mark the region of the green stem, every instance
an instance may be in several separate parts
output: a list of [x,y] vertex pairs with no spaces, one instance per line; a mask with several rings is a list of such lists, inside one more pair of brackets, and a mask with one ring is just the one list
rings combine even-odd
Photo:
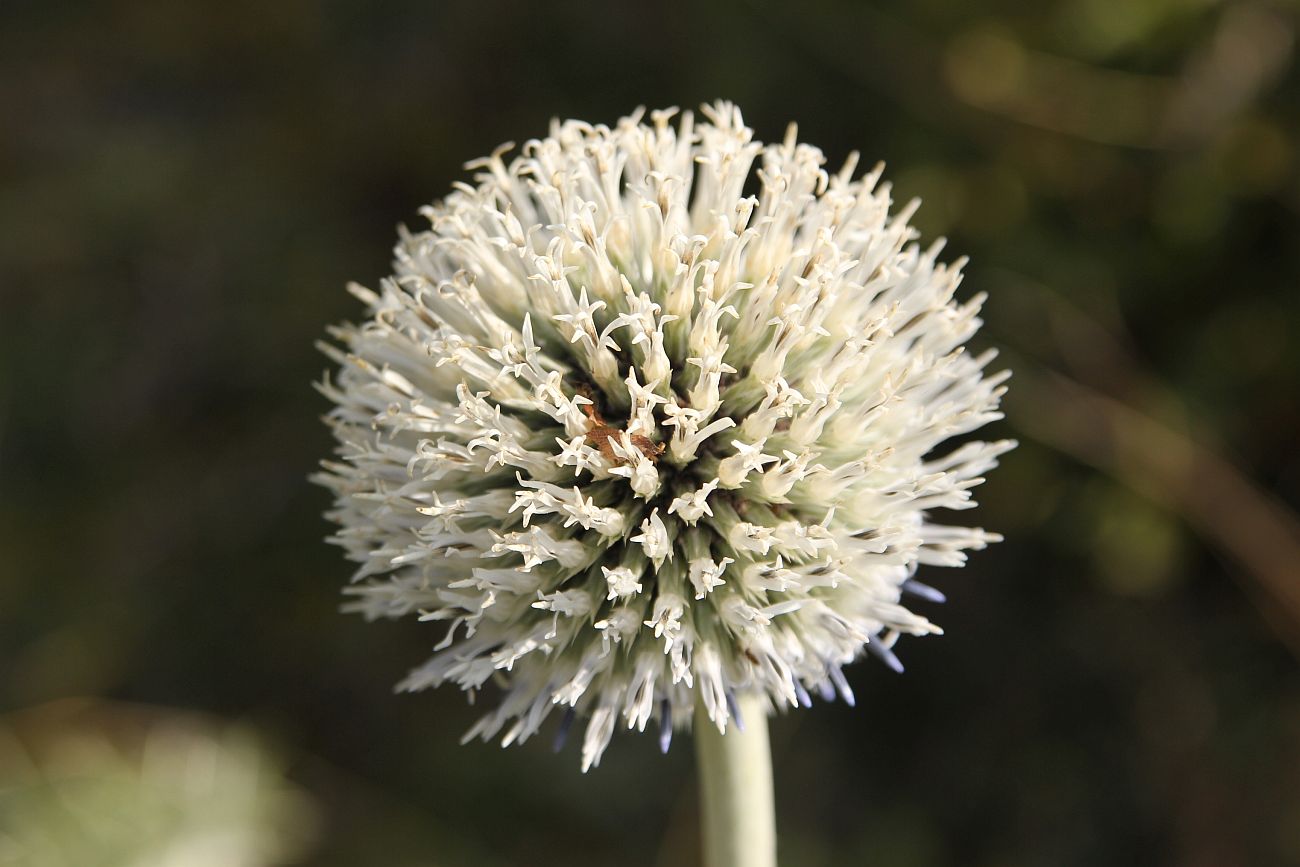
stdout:
[[697,704],[694,729],[702,806],[702,832],[706,867],[776,867],[775,817],[771,762],[766,711],[758,695],[739,695],[737,705],[744,726],[743,730],[732,720],[725,735],[720,734],[702,706]]

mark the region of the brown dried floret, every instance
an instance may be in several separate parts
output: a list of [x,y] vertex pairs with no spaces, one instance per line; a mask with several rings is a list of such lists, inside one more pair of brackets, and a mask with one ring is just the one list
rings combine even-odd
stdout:
[[[584,436],[611,463],[622,464],[627,462],[615,453],[613,442],[620,441],[624,430],[607,424],[594,404],[582,406],[583,412],[592,424]],[[631,444],[638,449],[653,463],[664,450],[664,445],[640,434],[631,434],[630,439]]]

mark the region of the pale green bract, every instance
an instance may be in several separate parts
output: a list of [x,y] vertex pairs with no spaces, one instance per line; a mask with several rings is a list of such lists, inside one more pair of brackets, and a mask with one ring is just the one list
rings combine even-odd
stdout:
[[891,648],[899,635],[940,632],[900,598],[943,598],[912,578],[919,565],[957,566],[996,535],[933,522],[932,511],[973,507],[969,492],[1012,442],[971,442],[932,456],[937,445],[995,420],[1005,374],[984,374],[994,352],[972,357],[962,346],[978,328],[982,296],[956,303],[961,268],[938,263],[941,243],[922,250],[908,221],[916,202],[895,215],[879,168],[855,180],[856,155],[832,175],[819,149],[797,142],[793,126],[781,144],[757,143],[734,106],[720,102],[671,124],[675,111],[634,114],[611,128],[567,120],[507,161],[510,145],[470,165],[475,178],[423,212],[432,228],[400,237],[393,276],[376,291],[352,287],[369,311],[364,323],[336,328],[326,351],[340,367],[320,388],[336,405],[327,418],[341,446],[318,479],[336,495],[336,541],[358,565],[350,608],[372,618],[414,616],[446,624],[433,656],[403,681],[410,690],[452,682],[471,693],[499,692],[499,702],[467,735],[523,742],[556,710],[586,719],[582,767],[597,764],[617,724],[640,730],[656,719],[664,740],[690,722],[697,699],[724,731],[739,693],[758,693],[768,709],[809,704],[809,691],[852,698],[840,668],[867,649],[897,667]]

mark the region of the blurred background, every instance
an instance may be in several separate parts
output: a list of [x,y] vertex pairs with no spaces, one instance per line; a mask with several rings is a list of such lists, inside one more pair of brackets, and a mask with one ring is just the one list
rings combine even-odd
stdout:
[[[391,687],[442,634],[416,622],[369,625],[336,612],[350,567],[325,543],[327,494],[304,480],[332,447],[312,385],[327,363],[311,346],[329,324],[361,313],[343,284],[385,276],[396,229],[501,141],[541,136],[553,115],[611,123],[631,109],[735,99],[762,140],[779,138],[790,120],[837,165],[852,148],[886,162],[899,201],[922,196],[918,227],[972,258],[963,292],[991,294],[977,348],[998,345],[1015,374],[998,435],[1023,441],[981,490],[974,520],[1008,537],[964,568],[925,577],[948,593],[943,639],[903,640],[904,676],[867,662],[850,669],[860,707],[822,706],[775,721],[774,744],[784,866],[1300,865],[1300,97],[1294,4],[1261,0],[1066,0],[1062,2],[720,2],[706,4],[227,2],[6,0],[0,7],[0,864],[445,865],[695,865],[698,834],[691,749],[683,742],[664,760],[650,737],[618,737],[600,770],[582,777],[573,751],[456,744],[475,715],[455,690],[395,696]],[[211,863],[176,848],[193,815],[229,818]],[[105,835],[174,847],[130,860],[93,841]],[[176,827],[144,829],[147,797],[172,804]],[[108,816],[79,854],[62,842]]]

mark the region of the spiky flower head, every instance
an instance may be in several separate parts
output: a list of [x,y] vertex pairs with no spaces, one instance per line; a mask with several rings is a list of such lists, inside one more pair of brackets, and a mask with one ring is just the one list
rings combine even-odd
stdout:
[[841,669],[868,650],[898,669],[892,647],[899,636],[940,632],[903,598],[942,599],[913,578],[919,566],[956,566],[995,535],[934,522],[933,511],[971,507],[970,491],[1011,442],[972,442],[932,455],[938,445],[996,419],[1005,374],[985,375],[992,352],[972,357],[962,346],[976,330],[982,296],[956,303],[961,266],[938,263],[941,243],[922,250],[908,221],[916,202],[894,215],[878,168],[855,180],[856,155],[832,175],[819,149],[796,141],[794,126],[779,145],[756,142],[734,105],[721,102],[671,124],[675,111],[636,113],[612,127],[555,121],[549,136],[466,165],[477,173],[423,213],[431,228],[399,238],[393,275],[375,291],[351,287],[369,310],[365,323],[335,328],[337,376],[320,387],[336,405],[328,418],[341,447],[320,478],[336,495],[337,541],[358,564],[350,607],[372,618],[413,616],[446,624],[433,656],[403,681],[409,690],[453,682],[469,693],[499,692],[498,704],[466,735],[523,742],[558,708],[563,733],[575,717],[586,719],[582,767],[597,765],[616,725],[641,730],[655,720],[665,748],[674,728],[688,726],[697,701],[721,730],[734,720],[735,694],[757,692],[770,708],[810,704],[809,692],[853,700]]

